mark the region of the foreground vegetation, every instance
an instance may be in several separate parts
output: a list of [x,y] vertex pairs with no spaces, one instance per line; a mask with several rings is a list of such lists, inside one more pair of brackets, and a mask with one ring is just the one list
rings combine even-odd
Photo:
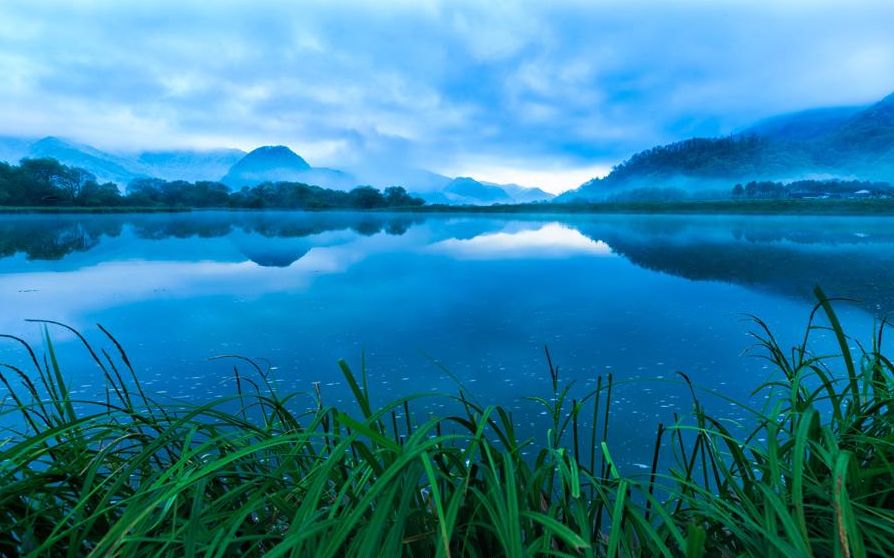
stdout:
[[[552,384],[548,397],[532,399],[552,417],[552,428],[530,440],[519,434],[505,408],[476,406],[461,390],[454,399],[455,415],[424,419],[412,412],[413,396],[376,409],[370,400],[363,372],[356,376],[344,362],[340,366],[356,400],[356,410],[331,407],[316,387],[309,411],[297,395],[281,396],[270,387],[269,371],[250,361],[235,359],[233,399],[198,406],[158,404],[141,386],[125,352],[108,332],[109,350],[96,350],[81,338],[108,386],[105,402],[74,401],[47,334],[44,359],[18,338],[34,370],[4,365],[0,379],[8,390],[6,424],[14,413],[24,429],[0,434],[0,555],[117,556],[399,556],[885,556],[894,554],[894,364],[881,352],[882,331],[865,345],[846,337],[830,303],[818,289],[819,300],[801,344],[786,351],[758,319],[755,336],[763,356],[774,365],[778,376],[758,390],[770,396],[765,410],[746,409],[754,421],[743,430],[709,416],[692,390],[692,413],[657,429],[652,470],[642,477],[626,476],[617,468],[605,440],[609,429],[618,429],[611,416],[613,377],[600,378],[595,392],[577,397],[547,355]],[[810,351],[817,330],[838,340],[839,355],[815,355]],[[593,417],[592,429],[579,428],[583,417]]]

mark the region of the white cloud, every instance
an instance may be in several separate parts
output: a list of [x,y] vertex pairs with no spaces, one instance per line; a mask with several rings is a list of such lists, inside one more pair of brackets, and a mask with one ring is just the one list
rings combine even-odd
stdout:
[[240,2],[168,1],[136,4],[107,0],[78,2],[9,0],[0,21],[0,134],[32,136],[54,134],[108,148],[291,145],[317,165],[340,166],[370,164],[425,167],[456,175],[487,165],[493,175],[513,173],[564,185],[576,171],[618,161],[638,149],[688,136],[725,133],[770,114],[822,105],[870,102],[894,90],[894,38],[889,1],[873,0],[845,2],[794,0],[776,3],[687,1],[670,4],[656,1],[460,2]]

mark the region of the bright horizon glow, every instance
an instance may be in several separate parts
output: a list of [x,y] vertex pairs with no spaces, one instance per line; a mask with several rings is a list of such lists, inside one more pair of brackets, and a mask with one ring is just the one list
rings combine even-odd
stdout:
[[468,176],[473,177],[480,181],[504,184],[515,184],[527,187],[538,187],[547,192],[557,194],[576,188],[590,179],[605,177],[611,170],[611,165],[597,165],[583,168],[528,169],[507,167],[489,167],[485,166],[477,167],[461,168],[456,176]]

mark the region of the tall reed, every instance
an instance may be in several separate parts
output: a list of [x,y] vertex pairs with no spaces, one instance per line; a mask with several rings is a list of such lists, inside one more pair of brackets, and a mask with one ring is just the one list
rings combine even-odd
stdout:
[[[266,368],[250,360],[235,361],[233,397],[203,405],[158,402],[144,389],[123,347],[103,328],[110,348],[96,349],[75,331],[108,388],[106,401],[78,401],[69,389],[47,327],[62,324],[45,323],[43,355],[19,338],[3,336],[23,349],[30,369],[0,364],[0,380],[8,392],[4,422],[19,425],[0,434],[0,555],[7,556],[508,556],[830,556],[853,557],[894,555],[894,365],[882,352],[884,324],[866,345],[847,337],[829,299],[817,288],[818,302],[800,344],[786,351],[763,322],[756,319],[756,341],[779,375],[755,391],[769,394],[769,412],[750,411],[753,425],[743,436],[706,412],[692,389],[693,412],[669,425],[657,425],[651,471],[644,477],[624,475],[612,458],[610,432],[622,433],[623,426],[611,420],[613,377],[598,378],[596,391],[573,396],[575,386],[564,381],[547,350],[552,395],[531,399],[547,411],[551,425],[542,446],[519,435],[506,408],[474,404],[463,393],[449,398],[458,413],[422,420],[411,416],[420,396],[405,397],[378,408],[371,400],[363,366],[356,374],[345,362],[338,363],[357,404],[348,409],[328,405],[317,388],[312,405],[298,403],[296,395],[279,395],[271,386]],[[810,349],[817,330],[830,331],[839,347],[836,355],[816,355]]]

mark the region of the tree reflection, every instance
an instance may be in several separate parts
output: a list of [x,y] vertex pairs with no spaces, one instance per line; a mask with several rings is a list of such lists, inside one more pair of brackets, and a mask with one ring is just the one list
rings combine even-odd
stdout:
[[414,225],[423,221],[419,217],[403,215],[369,215],[322,213],[301,214],[295,213],[196,213],[109,215],[17,215],[0,218],[0,259],[21,253],[31,260],[58,260],[73,252],[87,252],[96,247],[104,237],[118,237],[127,227],[140,239],[152,240],[224,237],[237,230],[270,238],[301,238],[333,231],[350,230],[366,236],[382,233],[393,235],[403,235]]
[[807,220],[770,218],[628,217],[574,224],[585,236],[608,243],[613,251],[640,267],[698,281],[720,281],[811,300],[813,286],[820,285],[831,295],[850,298],[872,313],[882,315],[894,311],[894,232],[888,219],[825,219]]

